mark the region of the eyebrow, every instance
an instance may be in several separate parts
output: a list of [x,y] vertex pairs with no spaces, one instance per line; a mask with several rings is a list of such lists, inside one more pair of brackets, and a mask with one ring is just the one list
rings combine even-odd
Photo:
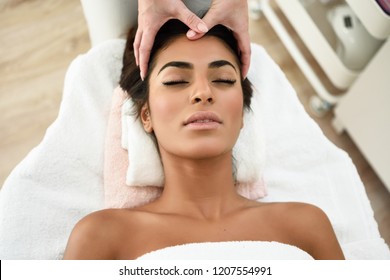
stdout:
[[237,71],[235,67],[231,62],[224,60],[216,60],[218,61],[214,61],[210,63],[209,64],[209,68],[219,68],[227,65],[232,67],[235,71],[236,73]]
[[[194,65],[192,63],[180,61],[173,61],[166,63],[159,71],[157,75],[161,73],[165,68],[170,67],[174,67],[184,69],[193,69],[194,67]],[[219,60],[209,63],[208,66],[210,68],[219,68],[227,65],[230,66],[237,72],[236,68],[231,62],[224,60]]]
[[165,68],[170,67],[174,67],[184,69],[193,69],[193,64],[187,62],[177,61],[171,61],[166,64],[159,70],[158,74],[160,74]]

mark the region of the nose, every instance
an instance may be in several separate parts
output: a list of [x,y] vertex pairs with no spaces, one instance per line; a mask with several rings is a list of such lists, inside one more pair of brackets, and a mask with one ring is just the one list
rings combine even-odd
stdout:
[[195,88],[194,92],[191,97],[191,104],[213,104],[215,101],[215,97],[208,83],[208,81],[203,81],[205,82],[199,82],[195,84]]

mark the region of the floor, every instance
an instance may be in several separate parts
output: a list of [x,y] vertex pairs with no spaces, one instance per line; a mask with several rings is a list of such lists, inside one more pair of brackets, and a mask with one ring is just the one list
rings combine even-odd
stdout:
[[[30,150],[40,142],[48,126],[53,122],[57,115],[61,99],[64,76],[67,68],[71,61],[78,55],[87,51],[90,47],[86,25],[79,0],[55,0],[49,1],[27,0],[0,0],[0,134],[0,186],[14,167],[27,155]],[[372,205],[381,233],[386,242],[390,245],[390,194],[379,179],[347,134],[337,135],[331,126],[332,112],[321,118],[315,116],[311,111],[308,105],[309,99],[315,92],[295,63],[265,18],[263,17],[257,20],[250,20],[250,29],[252,41],[264,46],[267,51],[284,72],[296,90],[299,97],[308,112],[315,119],[322,129],[325,135],[338,146],[348,152],[355,164],[361,177]]]

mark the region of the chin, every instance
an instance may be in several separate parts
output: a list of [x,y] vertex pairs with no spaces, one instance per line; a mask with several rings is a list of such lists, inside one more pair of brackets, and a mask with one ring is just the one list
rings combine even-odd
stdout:
[[234,138],[227,140],[228,137],[224,136],[222,137],[213,137],[195,138],[177,139],[174,141],[167,142],[167,144],[162,147],[160,145],[160,151],[164,150],[168,153],[183,158],[198,160],[205,159],[220,157],[220,156],[233,153],[231,152],[235,144]]
[[224,146],[219,143],[218,145],[199,145],[195,147],[194,146],[185,150],[183,153],[185,157],[192,158],[197,160],[204,159],[219,157],[219,156],[224,155],[228,153],[231,153],[232,149],[232,147],[228,146]]

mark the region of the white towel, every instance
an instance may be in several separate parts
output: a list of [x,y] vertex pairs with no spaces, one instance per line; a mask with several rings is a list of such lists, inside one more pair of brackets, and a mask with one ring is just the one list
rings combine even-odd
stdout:
[[0,259],[61,259],[70,233],[76,222],[88,213],[103,208],[103,174],[104,142],[112,91],[117,85],[120,73],[124,40],[117,40],[97,46],[85,55],[77,57],[70,66],[65,77],[63,96],[58,117],[48,129],[42,142],[28,154],[24,160],[15,168],[6,180],[0,193]]
[[123,147],[128,150],[129,164],[126,177],[126,184],[129,186],[137,186],[141,187],[150,186],[162,187],[164,184],[164,175],[162,165],[157,148],[153,142],[152,138],[146,134],[140,120],[135,117],[133,113],[133,103],[131,98],[124,103],[122,110],[122,136],[122,143],[124,143]]
[[257,241],[229,241],[227,242],[216,242],[192,243],[169,247],[150,252],[139,257],[138,260],[313,260],[311,255],[297,247],[290,245],[277,242]]

